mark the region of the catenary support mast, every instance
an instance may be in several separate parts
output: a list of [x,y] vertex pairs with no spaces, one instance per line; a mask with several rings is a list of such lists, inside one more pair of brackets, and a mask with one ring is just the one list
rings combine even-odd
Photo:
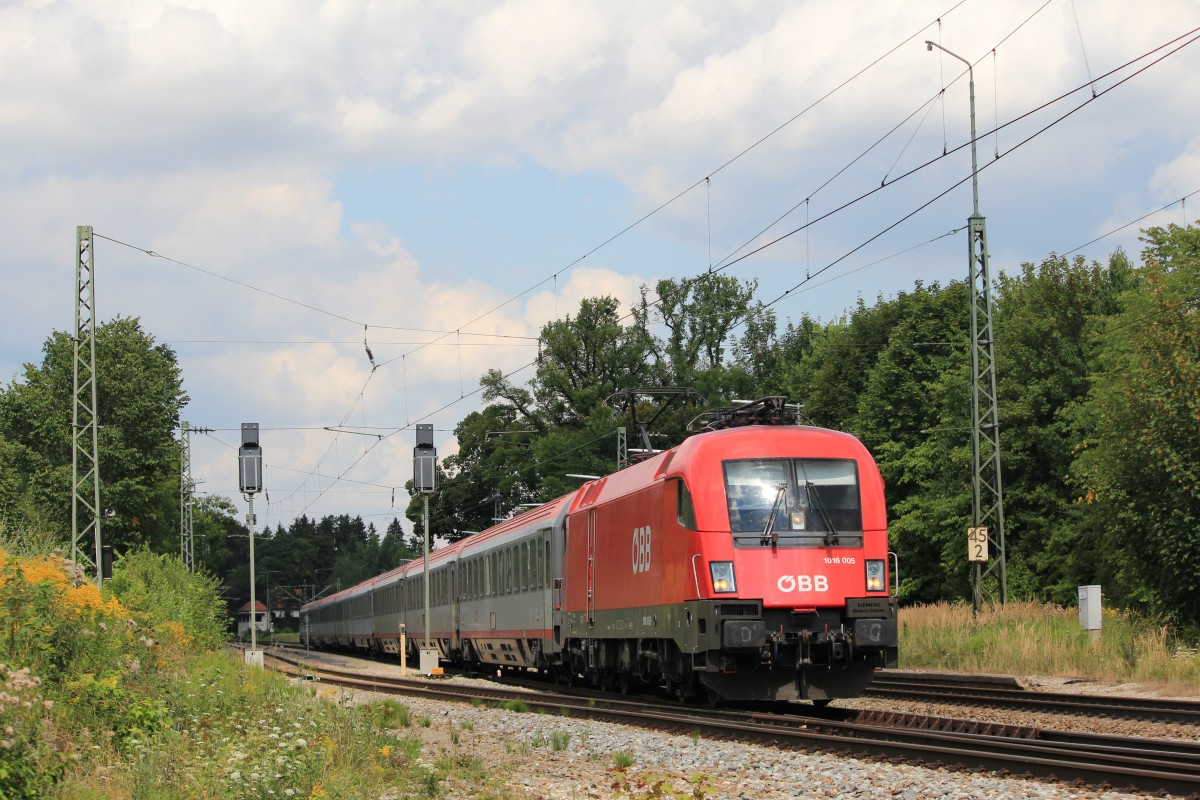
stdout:
[[[75,327],[73,341],[72,466],[72,498],[71,517],[72,539],[71,558],[74,564],[95,569],[97,586],[102,586],[103,576],[100,567],[102,542],[100,519],[100,480],[98,460],[98,432],[97,409],[93,229],[89,226],[78,226],[76,242],[75,311]],[[88,551],[89,539],[93,548],[90,555]]]
[[986,234],[986,221],[980,212],[979,204],[975,99],[973,68],[970,62],[933,41],[926,40],[927,49],[937,48],[967,65],[969,74],[973,212],[968,221],[970,298],[972,454],[972,528],[985,530],[990,550],[994,550],[996,558],[985,561],[972,560],[974,609],[979,612],[985,600],[1003,605],[1007,599],[1006,559],[997,390],[994,345],[995,339],[992,321],[991,285]]

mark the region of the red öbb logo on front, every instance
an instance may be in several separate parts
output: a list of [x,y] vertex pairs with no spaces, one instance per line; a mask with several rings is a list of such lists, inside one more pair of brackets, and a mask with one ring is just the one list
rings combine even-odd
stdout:
[[778,579],[777,586],[780,591],[785,593],[798,592],[808,592],[812,591],[825,592],[829,589],[827,576],[821,575],[783,575]]

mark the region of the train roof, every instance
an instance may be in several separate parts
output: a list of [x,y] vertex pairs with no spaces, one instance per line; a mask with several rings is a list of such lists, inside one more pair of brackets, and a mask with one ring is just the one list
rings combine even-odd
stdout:
[[551,526],[558,520],[564,509],[580,490],[576,490],[568,494],[532,508],[482,531],[465,538],[458,543],[465,554],[471,555],[500,545],[513,536],[522,534],[532,529],[539,529]]
[[[602,500],[607,501],[639,490],[668,477],[683,476],[708,464],[734,459],[774,457],[851,458],[862,464],[873,464],[870,454],[858,439],[848,433],[818,427],[795,425],[746,425],[696,434],[676,446],[601,478],[585,483],[578,489],[430,553],[429,560],[431,570],[463,555],[474,555],[502,545],[512,537],[553,524],[566,512],[574,513]],[[404,579],[423,570],[423,558],[417,558],[347,589],[304,605],[302,611],[357,595],[377,585]],[[724,508],[722,503],[712,507]]]

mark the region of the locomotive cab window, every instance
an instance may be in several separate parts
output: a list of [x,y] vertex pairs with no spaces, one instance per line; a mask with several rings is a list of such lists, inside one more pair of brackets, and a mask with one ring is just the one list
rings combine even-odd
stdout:
[[690,492],[682,479],[677,479],[677,518],[679,525],[689,530],[698,530],[695,515],[695,510]]
[[724,473],[730,525],[735,544],[745,547],[808,546],[862,546],[862,520],[856,463],[847,459],[748,459],[724,462]]

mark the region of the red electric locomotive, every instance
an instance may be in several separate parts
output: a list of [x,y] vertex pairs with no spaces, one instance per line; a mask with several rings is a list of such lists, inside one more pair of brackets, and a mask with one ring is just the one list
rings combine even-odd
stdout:
[[860,442],[846,433],[793,425],[747,425],[695,435],[669,451],[581,487],[567,515],[561,601],[553,628],[567,671],[626,687],[630,681],[662,683],[682,697],[703,691],[711,698],[739,701],[807,698],[819,703],[860,694],[876,667],[895,667],[897,662],[896,606],[888,591],[888,551],[883,484],[875,463]]
[[[897,666],[896,602],[889,594],[888,550],[883,484],[874,462],[860,442],[846,433],[791,424],[748,424],[784,418],[782,397],[722,411],[724,428],[693,435],[678,446],[582,486],[574,492],[438,551],[430,560],[430,635],[442,658],[453,662],[545,670],[568,682],[580,679],[624,690],[636,685],[665,687],[678,696],[739,701],[808,699],[817,703],[860,694],[876,668]],[[422,562],[418,560],[338,595],[308,604],[311,637],[320,645],[346,643],[395,652],[402,622],[412,635],[425,628]],[[363,614],[372,618],[371,635],[364,639]]]

